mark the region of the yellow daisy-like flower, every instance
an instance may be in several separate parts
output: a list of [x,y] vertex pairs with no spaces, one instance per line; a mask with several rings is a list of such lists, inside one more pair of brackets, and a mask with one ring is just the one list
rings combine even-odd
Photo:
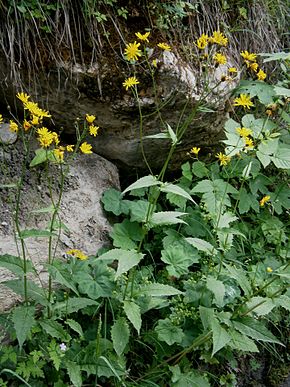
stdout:
[[31,127],[32,126],[30,122],[26,120],[24,120],[23,123],[23,127],[25,131],[28,131]]
[[219,31],[214,31],[212,36],[209,38],[209,42],[211,43],[215,43],[221,46],[227,46],[228,42],[228,38],[227,38]]
[[213,57],[214,60],[219,64],[226,64],[227,61],[226,56],[220,53],[216,53]]
[[92,115],[86,114],[86,121],[90,124],[92,124],[96,118],[96,116]]
[[30,101],[23,103],[25,109],[29,110],[31,114],[40,118],[41,119],[45,117],[51,117],[51,116],[48,111],[43,110],[40,108],[39,108],[37,103]]
[[231,158],[231,157],[226,155],[221,152],[217,154],[216,155],[216,156],[218,159],[220,163],[220,165],[225,166],[230,162]]
[[42,127],[38,129],[37,128],[37,133],[40,137],[41,136],[45,135],[49,133],[49,131],[46,127]]
[[253,134],[253,131],[251,129],[244,127],[240,128],[236,128],[236,132],[242,137],[245,138]]
[[39,141],[41,146],[45,148],[49,147],[53,142],[54,141],[54,137],[52,133],[52,132],[49,131],[46,133],[41,134],[38,138]]
[[77,249],[71,249],[66,252],[66,254],[71,255],[81,260],[85,260],[89,257],[86,255],[81,251]]
[[138,43],[135,41],[134,43],[130,43],[126,45],[125,52],[124,52],[126,59],[130,61],[132,60],[137,61],[139,56],[140,58],[142,55],[141,49],[140,51],[139,49],[140,43]]
[[136,35],[136,36],[139,40],[149,42],[148,38],[150,34],[150,32],[147,32],[142,35],[140,32],[138,32],[134,34]]
[[263,207],[270,199],[270,195],[267,195],[263,197],[260,201],[260,203],[259,201],[261,207]]
[[244,59],[248,61],[255,62],[257,57],[257,55],[253,53],[249,53],[246,49],[244,52],[243,50],[240,54]]
[[126,79],[123,83],[123,85],[126,89],[126,91],[130,88],[138,84],[139,84],[139,82],[137,78],[135,77],[130,77]]
[[89,127],[89,131],[90,135],[94,136],[95,137],[97,136],[99,128],[100,127],[92,125],[90,126]]
[[152,62],[152,66],[156,68],[157,68],[157,62],[158,64],[157,59],[153,59]]
[[228,70],[229,73],[232,74],[237,74],[238,71],[236,67],[230,67]]
[[19,129],[17,123],[12,120],[10,120],[10,124],[9,128],[11,132],[13,132],[17,133]]
[[171,51],[171,47],[166,43],[161,43],[163,42],[157,44],[157,46],[163,50],[166,51]]
[[256,62],[252,62],[246,61],[245,62],[248,68],[250,68],[252,71],[257,72],[258,68],[258,64]]
[[248,137],[244,137],[243,140],[244,138],[246,148],[247,148],[251,149],[254,148],[254,144],[252,139]]
[[266,74],[261,68],[257,74],[257,76],[258,80],[263,81],[264,81],[267,75]]
[[206,48],[208,44],[209,39],[208,35],[207,35],[203,33],[200,37],[200,38],[197,39],[196,44],[197,47],[202,50]]
[[30,97],[28,94],[21,92],[22,93],[18,93],[17,92],[16,97],[24,103],[27,103]]
[[66,148],[67,152],[73,152],[74,150],[74,145],[67,145]]
[[83,142],[80,147],[81,152],[85,154],[89,154],[93,153],[92,150],[92,146],[86,142]]
[[53,151],[54,155],[57,160],[57,161],[62,162],[63,162],[64,158],[64,154],[65,148],[62,146],[59,147],[54,149]]
[[38,117],[34,115],[32,117],[31,124],[34,125],[38,125],[39,123],[39,117]]
[[194,154],[194,155],[198,156],[198,154],[200,150],[201,149],[197,147],[193,147],[192,149],[191,147],[190,153]]
[[242,106],[249,109],[254,106],[253,102],[251,100],[250,96],[246,94],[240,94],[240,97],[234,99],[234,106]]
[[60,141],[59,138],[58,134],[56,132],[52,132],[51,134],[54,142],[57,146],[58,145]]
[[274,270],[270,267],[267,267],[266,271],[269,273],[272,273],[273,271]]
[[3,117],[1,113],[0,116],[0,125],[3,121]]

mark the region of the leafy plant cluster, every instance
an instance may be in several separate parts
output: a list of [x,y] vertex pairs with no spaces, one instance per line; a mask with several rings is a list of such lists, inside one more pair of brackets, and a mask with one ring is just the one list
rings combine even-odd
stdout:
[[[158,386],[162,385],[207,387],[216,385],[235,386],[238,376],[237,363],[241,356],[258,353],[261,348],[274,352],[289,344],[290,275],[289,210],[290,206],[289,183],[290,158],[289,113],[289,81],[285,79],[274,85],[252,80],[242,83],[236,91],[234,103],[237,107],[225,125],[224,151],[217,154],[217,160],[206,164],[199,156],[200,148],[194,147],[189,151],[188,160],[181,167],[181,177],[173,181],[165,181],[167,166],[188,125],[187,121],[174,129],[165,123],[164,131],[154,136],[161,141],[170,141],[171,145],[166,162],[158,176],[151,173],[138,179],[122,192],[115,189],[107,190],[102,199],[104,209],[117,219],[110,234],[112,247],[102,249],[90,257],[75,249],[66,252],[65,259],[59,259],[52,254],[52,241],[57,239],[60,201],[67,164],[66,152],[72,151],[56,144],[56,136],[32,123],[34,115],[41,119],[50,116],[24,95],[19,95],[32,118],[18,129],[27,146],[27,122],[35,126],[32,133],[37,133],[41,149],[37,151],[30,167],[57,164],[62,172],[60,178],[62,183],[58,199],[48,210],[52,217],[48,230],[22,230],[15,212],[16,240],[22,247],[20,256],[0,255],[0,265],[14,273],[16,279],[6,281],[5,285],[24,298],[24,303],[1,315],[3,341],[0,348],[1,386],[17,385],[58,387],[72,385]],[[49,287],[42,287],[32,279],[38,273],[25,253],[25,238],[48,237],[49,260],[46,266],[49,276]],[[148,60],[146,47],[142,52],[135,42],[127,45],[125,54],[134,71],[140,58],[147,62],[153,78],[156,70]],[[83,142],[88,131],[95,133],[94,116],[87,115],[86,121],[91,125],[79,134],[75,150],[83,148],[83,153],[90,153],[89,144]],[[134,76],[127,79],[123,85],[140,104],[138,94],[138,79]],[[206,43],[226,46],[225,37],[219,32]],[[206,107],[204,98],[193,110],[191,119]],[[24,185],[23,179],[15,186],[18,200]],[[150,35],[138,33],[138,38],[144,43]],[[162,50],[170,50],[170,45],[158,43]],[[283,59],[269,55],[266,60]]]

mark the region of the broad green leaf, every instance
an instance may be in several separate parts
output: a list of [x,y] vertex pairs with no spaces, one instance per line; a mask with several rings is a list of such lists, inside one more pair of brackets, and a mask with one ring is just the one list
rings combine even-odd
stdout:
[[155,328],[156,333],[157,331],[158,339],[161,341],[165,341],[168,345],[172,345],[176,343],[180,344],[184,338],[184,334],[181,328],[173,324],[169,318],[167,318],[163,320],[159,320],[157,325]]
[[231,340],[230,341],[227,345],[234,349],[241,351],[248,352],[259,352],[259,351],[254,341],[247,336],[235,330],[229,330],[228,334],[229,334]]
[[68,360],[67,361],[66,359],[65,364],[68,374],[73,386],[76,387],[82,387],[83,383],[82,382],[81,367],[75,362]]
[[49,150],[42,148],[35,150],[36,155],[35,156],[30,163],[30,167],[33,167],[38,165],[48,160],[52,161],[56,161],[55,160],[54,154],[52,150]]
[[[0,255],[0,267],[4,267],[9,270],[13,273],[18,276],[23,276],[24,272],[24,264],[23,259],[17,256],[13,256],[8,254],[3,254],[5,255]],[[33,272],[34,270],[32,263],[30,260],[26,260],[26,272]]]
[[184,239],[193,246],[199,250],[204,252],[208,255],[215,255],[217,254],[217,250],[215,249],[213,245],[206,241],[199,238],[193,238],[189,237]]
[[274,90],[277,95],[282,96],[289,98],[290,98],[290,89],[288,88],[283,87],[279,86],[274,86]]
[[188,162],[186,163],[181,166],[182,172],[182,174],[187,180],[192,181],[192,176],[190,163]]
[[55,321],[51,319],[49,320],[40,321],[39,323],[42,328],[45,332],[51,336],[56,338],[62,341],[67,341],[70,337],[64,329],[62,325],[56,321]]
[[283,147],[282,149],[281,145],[278,150],[271,158],[272,161],[277,168],[288,169],[290,169],[290,147]]
[[207,287],[213,294],[215,299],[218,306],[223,306],[225,293],[225,287],[222,281],[216,279],[212,277],[207,277],[207,281],[206,283]]
[[213,185],[212,181],[208,180],[202,180],[202,181],[197,183],[193,188],[191,192],[194,193],[203,193],[212,192],[213,190]]
[[144,285],[138,290],[138,294],[142,294],[152,296],[150,297],[155,297],[170,296],[182,294],[183,293],[179,290],[169,285],[162,284],[158,283],[154,283],[152,284]]
[[31,330],[31,329],[35,324],[35,320],[34,316],[35,312],[35,307],[31,306],[24,306],[20,305],[22,306],[18,306],[13,310],[11,319],[13,323],[14,328],[16,332],[16,335],[19,345],[21,351],[23,344],[25,341]]
[[261,81],[252,81],[244,80],[240,82],[240,86],[236,89],[238,93],[243,93],[250,94],[251,99],[252,98],[256,96],[257,96],[262,104],[267,105],[272,103],[273,102],[273,98],[276,94],[273,86]]
[[66,324],[74,331],[78,333],[82,338],[84,334],[81,326],[79,323],[72,319],[68,319],[64,321],[65,323]]
[[46,237],[57,236],[57,235],[47,230],[33,229],[28,229],[20,232],[19,237],[19,239],[24,239],[32,237],[36,238],[37,237]]
[[137,304],[131,301],[124,301],[123,304],[124,311],[127,317],[137,331],[139,336],[141,327],[142,322],[140,308]]
[[166,268],[170,276],[173,276],[179,278],[180,276],[188,273],[188,267],[194,263],[198,263],[199,259],[198,254],[193,251],[190,251],[190,249],[186,249],[186,247],[180,243],[178,244],[176,243],[161,251],[161,260],[168,265]]
[[270,298],[257,296],[258,297],[252,297],[246,304],[247,307],[249,311],[251,311],[259,316],[267,315],[275,306],[274,302]]
[[231,338],[225,329],[220,325],[218,321],[214,318],[211,325],[212,326],[213,344],[212,356],[228,344],[231,339]]
[[48,271],[51,275],[55,282],[66,287],[72,290],[76,295],[80,295],[76,287],[72,281],[71,282],[71,277],[69,271],[65,270],[64,266],[59,263],[59,261],[55,261],[52,265],[47,265]]
[[54,303],[52,306],[53,311],[60,313],[69,314],[67,315],[77,312],[82,309],[87,308],[85,307],[90,306],[94,305],[97,308],[100,304],[94,300],[87,298],[78,297],[74,298],[75,297],[69,297],[67,301],[59,302]]
[[196,204],[195,202],[189,194],[182,188],[180,186],[169,183],[165,183],[165,184],[161,186],[160,190],[161,192],[172,193],[178,195],[187,199]]
[[275,274],[283,278],[290,280],[290,266],[288,265],[280,267],[276,272],[275,270]]
[[254,339],[259,341],[275,343],[282,345],[283,345],[263,324],[263,323],[250,317],[243,317],[237,321],[233,321],[233,324],[236,329],[241,333]]
[[288,52],[279,52],[275,53],[260,53],[259,55],[266,58],[266,59],[263,60],[264,63],[272,61],[286,60],[290,60],[290,53]]
[[173,211],[165,211],[163,212],[158,212],[153,214],[149,222],[151,226],[157,226],[174,224],[178,224],[180,223],[185,224],[187,223],[178,217],[182,216],[187,214],[183,212]]
[[196,176],[200,178],[202,178],[208,175],[209,171],[207,167],[206,167],[204,162],[198,161],[197,161],[192,164],[192,173]]
[[162,182],[158,181],[156,177],[151,175],[147,175],[149,176],[145,176],[139,179],[134,183],[132,184],[123,191],[122,194],[123,195],[127,192],[128,192],[134,189],[149,187],[153,186],[158,185]]
[[129,327],[127,322],[125,318],[121,317],[115,321],[115,322],[111,329],[111,335],[114,349],[119,357],[120,356],[121,356],[125,349],[125,348],[129,341],[130,333]]
[[[37,285],[33,282],[31,280],[27,280],[27,294],[28,298],[41,305],[46,306],[48,305],[48,303],[45,290]],[[21,295],[23,297],[25,296],[24,291],[24,281],[19,279],[14,279],[16,280],[9,280],[4,282],[3,284],[9,288],[17,294]]]
[[137,248],[137,242],[141,241],[143,235],[143,231],[140,225],[135,222],[130,222],[127,218],[121,223],[116,223],[113,228],[110,234],[111,238],[113,239],[113,243],[114,247],[118,247],[129,250]]
[[199,311],[202,324],[205,331],[207,331],[211,328],[213,319],[214,319],[214,309],[212,308],[208,308],[200,305],[199,307]]
[[193,371],[188,370],[184,373],[181,372],[179,365],[174,365],[176,366],[170,366],[169,368],[172,373],[172,377],[171,379],[172,383],[169,385],[172,387],[211,387],[206,377],[197,371],[195,370],[191,370]]
[[126,206],[123,202],[122,199],[122,193],[114,188],[110,188],[104,192],[103,196],[101,200],[103,204],[106,211],[111,212],[116,215],[118,216],[123,213],[128,215],[128,210]]
[[236,216],[231,213],[227,212],[224,213],[219,216],[218,216],[214,223],[214,225],[217,229],[228,228],[229,228],[230,224],[238,219]]
[[290,297],[289,297],[286,295],[283,295],[279,296],[279,297],[275,299],[275,304],[282,307],[287,310],[290,311]]
[[144,254],[131,250],[115,249],[113,249],[97,258],[99,259],[97,260],[108,261],[108,263],[112,263],[115,260],[119,261],[118,262],[118,266],[115,278],[118,278],[121,274],[125,273],[131,269],[133,267],[139,264],[139,263],[144,256]]
[[[131,224],[134,222],[138,222],[142,223],[145,221],[148,210],[150,204],[148,201],[144,200],[138,200],[136,201],[132,201],[129,206],[130,218]],[[142,237],[142,229],[134,223],[134,227],[135,231],[132,235],[136,235],[136,231],[138,230],[141,235],[141,239]],[[130,228],[129,224],[128,226],[131,231],[132,234],[132,227]],[[118,247],[123,247],[121,246],[115,246]]]
[[274,139],[269,138],[265,140],[262,140],[260,144],[258,146],[258,151],[264,155],[272,155],[272,154],[277,152],[279,143],[279,139],[278,138],[274,138]]
[[232,278],[234,278],[243,290],[244,291],[246,296],[250,295],[251,291],[251,287],[250,283],[247,278],[245,273],[242,269],[238,269],[233,266],[223,263],[223,264],[226,268],[229,276]]
[[239,212],[241,215],[248,212],[250,210],[251,206],[251,200],[248,193],[244,187],[243,186],[240,190],[239,195],[239,201],[238,206]]
[[256,153],[257,157],[265,169],[268,165],[269,165],[271,161],[271,157],[268,155],[263,153],[258,150],[257,151]]

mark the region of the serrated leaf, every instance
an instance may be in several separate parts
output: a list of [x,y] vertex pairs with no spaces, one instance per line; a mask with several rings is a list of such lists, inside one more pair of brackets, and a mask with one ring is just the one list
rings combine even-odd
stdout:
[[[9,254],[3,254],[5,255],[0,255],[0,266],[5,268],[9,270],[13,273],[18,276],[23,276],[24,272],[24,264],[23,259],[17,256],[13,256]],[[34,270],[32,263],[30,260],[26,260],[26,272],[33,272]]]
[[277,168],[288,169],[290,169],[290,148],[286,147],[283,147],[283,148],[280,146],[277,152],[272,156],[271,155],[271,160]]
[[72,282],[71,279],[70,274],[68,271],[62,270],[63,266],[59,264],[59,261],[55,261],[53,265],[47,265],[48,271],[51,275],[54,280],[59,284],[64,286],[72,290],[76,295],[80,295],[76,287]]
[[152,297],[159,297],[168,296],[179,295],[183,293],[179,290],[169,285],[162,284],[158,283],[154,283],[152,284],[144,285],[138,290],[138,294],[143,294],[148,295]]
[[181,244],[174,244],[161,251],[161,260],[167,264],[166,268],[170,276],[175,276],[173,277],[179,278],[180,276],[188,273],[188,267],[194,263],[198,263],[199,259],[198,255],[191,251]]
[[168,183],[165,183],[165,184],[161,186],[160,191],[162,192],[171,193],[177,195],[178,195],[189,200],[195,204],[196,204],[194,200],[192,198],[189,193],[188,193],[182,188],[180,186]]
[[114,247],[119,247],[123,249],[127,249],[129,250],[137,248],[137,242],[141,241],[143,235],[143,231],[139,224],[135,222],[130,222],[127,218],[121,223],[116,223],[113,228],[110,234],[111,238],[113,239],[113,243]]
[[261,322],[252,318],[248,317],[243,317],[237,321],[233,321],[234,326],[239,332],[256,340],[265,342],[276,343],[282,345],[283,345]]
[[265,169],[268,165],[269,165],[271,161],[271,157],[268,155],[264,154],[258,150],[256,153],[257,157]]
[[115,322],[111,329],[111,335],[114,349],[119,357],[120,356],[121,356],[125,349],[125,348],[129,341],[130,332],[128,324],[125,318],[121,317],[115,321]]
[[65,323],[66,324],[73,330],[78,333],[82,338],[84,334],[82,328],[80,324],[74,320],[70,319],[68,319],[64,321]]
[[61,324],[56,321],[49,319],[51,320],[47,320],[41,321],[39,323],[42,328],[45,332],[51,336],[61,340],[62,341],[66,341],[69,337],[69,336],[66,332]]
[[167,122],[167,127],[168,133],[172,141],[172,145],[173,145],[177,144],[178,140],[177,136],[176,135],[170,125]]
[[131,301],[124,301],[123,304],[124,311],[127,317],[137,331],[139,336],[142,323],[140,308],[137,304]]
[[218,217],[217,222],[218,223],[214,222],[214,226],[218,229],[229,228],[231,223],[237,220],[238,218],[234,215],[228,212],[225,212]]
[[[138,200],[130,203],[129,207],[130,217],[130,221],[132,222],[139,222],[141,223],[145,221],[148,210],[150,204],[148,201],[144,200]],[[133,228],[136,228],[136,223],[134,223],[135,227]],[[118,247],[123,247],[121,246],[115,246]],[[141,231],[141,236],[142,234],[142,229]]]
[[174,366],[169,368],[172,373],[173,374],[171,379],[172,383],[170,386],[175,387],[211,387],[206,377],[203,375],[194,370],[195,371],[187,371],[183,374],[180,370],[180,367],[177,365]]
[[227,270],[228,274],[231,278],[234,278],[243,290],[246,296],[248,296],[251,292],[251,287],[250,283],[247,278],[245,273],[242,269],[238,269],[225,263],[223,263]]
[[289,297],[285,295],[283,295],[279,296],[276,300],[275,298],[275,304],[282,307],[287,310],[290,311],[290,297]]
[[13,323],[14,328],[16,332],[16,336],[19,344],[20,350],[21,350],[24,343],[31,330],[31,329],[35,324],[35,320],[34,316],[35,312],[35,307],[31,306],[17,306],[12,313],[12,315],[11,319]]
[[125,201],[122,201],[122,193],[114,188],[109,188],[111,189],[106,190],[103,195],[101,200],[103,204],[106,211],[111,212],[116,215],[118,216],[123,213],[128,215],[129,208],[127,208]]
[[180,224],[178,223],[186,224],[186,222],[181,219],[179,219],[180,216],[187,215],[187,213],[175,211],[166,211],[162,212],[158,212],[153,214],[150,220],[150,225],[153,226],[157,226],[175,224]]
[[247,307],[249,311],[251,311],[259,316],[267,315],[275,306],[274,302],[270,298],[257,296],[258,297],[252,297],[246,304]]
[[112,263],[115,260],[119,261],[118,262],[118,266],[115,278],[117,278],[124,273],[128,271],[133,267],[139,264],[139,263],[144,256],[145,255],[132,250],[114,249],[113,249],[97,258],[99,259],[97,260],[108,261],[108,263]]
[[37,237],[46,237],[57,236],[57,235],[47,230],[33,229],[27,229],[22,231],[21,231],[19,235],[19,239],[24,239],[32,237],[36,238]]
[[207,280],[206,285],[209,290],[213,293],[215,299],[218,306],[223,306],[223,304],[225,293],[225,286],[222,281],[216,279],[212,277],[208,277]]
[[157,325],[155,328],[156,333],[157,331],[158,339],[165,342],[169,345],[173,345],[175,343],[181,343],[184,337],[184,334],[181,328],[173,324],[169,318],[167,318],[163,320],[159,320]]
[[82,383],[81,368],[78,364],[72,361],[68,360],[66,360],[65,363],[69,377],[74,387],[82,387]]
[[200,317],[203,327],[205,331],[209,330],[210,327],[211,329],[212,322],[214,318],[214,309],[201,306],[199,306],[199,309]]
[[159,185],[161,182],[157,180],[158,179],[154,176],[150,175],[146,176],[145,176],[139,179],[128,187],[122,192],[122,196],[123,195],[127,192],[132,191],[130,190],[136,189],[154,186]]
[[67,301],[59,302],[54,303],[52,306],[53,311],[60,313],[65,313],[69,315],[69,314],[77,312],[82,309],[86,308],[87,306],[91,306],[93,305],[97,307],[99,304],[97,301],[87,298],[78,297],[74,298],[75,297],[70,297]]
[[209,255],[216,255],[217,253],[217,251],[212,244],[206,241],[199,238],[193,238],[189,237],[184,239],[193,246],[199,250],[204,252]]
[[192,173],[196,176],[200,178],[202,178],[208,175],[209,170],[208,169],[205,165],[205,163],[200,161],[195,161],[192,165]]
[[227,333],[229,333],[231,339],[229,343],[227,345],[234,349],[241,351],[248,352],[259,352],[258,348],[253,340],[237,331],[233,330],[231,330]]
[[221,349],[227,345],[231,339],[231,338],[225,329],[220,325],[218,321],[214,318],[211,325],[212,325],[213,343],[212,357]]

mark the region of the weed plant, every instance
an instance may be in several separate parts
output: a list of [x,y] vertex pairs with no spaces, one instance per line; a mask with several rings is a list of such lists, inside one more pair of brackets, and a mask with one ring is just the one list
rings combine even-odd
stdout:
[[[276,84],[267,84],[267,76],[258,62],[258,55],[245,50],[240,54],[245,65],[240,69],[229,67],[215,86],[210,81],[211,73],[216,67],[227,64],[226,48],[229,40],[218,30],[210,36],[204,33],[195,42],[202,68],[201,95],[188,117],[181,116],[177,127],[171,128],[162,118],[162,106],[156,98],[156,110],[164,130],[150,137],[171,143],[166,160],[158,175],[152,174],[149,161],[142,152],[149,172],[121,192],[111,188],[102,197],[104,209],[119,218],[111,231],[112,248],[101,249],[92,257],[77,249],[66,251],[66,259],[55,256],[54,247],[66,219],[61,219],[60,207],[64,183],[70,163],[77,152],[91,153],[91,146],[86,140],[87,135],[98,135],[94,115],[87,115],[82,129],[77,128],[77,144],[61,146],[59,135],[44,126],[43,121],[51,116],[23,93],[16,95],[23,103],[25,118],[23,122],[10,121],[10,129],[18,133],[26,156],[19,181],[2,184],[1,189],[15,190],[15,205],[13,213],[19,256],[0,255],[0,265],[10,270],[19,279],[6,281],[6,286],[23,297],[23,302],[0,317],[5,339],[0,348],[1,386],[134,386],[235,386],[239,376],[238,363],[241,356],[257,354],[262,347],[275,354],[290,343],[287,334],[279,329],[283,320],[285,331],[289,330],[290,291],[289,210],[290,206],[289,183],[290,158],[289,115],[289,80],[287,76],[288,56],[284,53],[266,55],[264,61],[278,61],[281,65],[281,80]],[[188,151],[188,158],[182,166],[180,178],[172,182],[165,181],[166,171],[177,145],[181,142],[192,119],[205,110],[207,98],[221,83],[232,82],[239,72],[244,78],[231,98],[232,113],[225,125],[224,150],[216,154],[216,160],[206,163],[201,159],[202,150],[197,145]],[[21,196],[25,182],[23,176],[29,160],[31,169],[44,164],[48,170],[55,163],[59,168],[59,195],[40,211],[50,213],[50,222],[46,230],[23,229],[19,220]],[[154,89],[156,73],[163,52],[172,50],[170,45],[163,41],[150,48],[150,33],[137,32],[135,40],[125,46],[124,57],[133,70],[122,85],[138,103],[140,118],[140,147],[144,138],[142,126],[143,113],[139,98],[137,68],[150,73]],[[27,273],[37,273],[28,257],[25,244],[26,238],[47,237],[47,257],[48,287],[40,287]],[[31,161],[30,139],[36,136],[40,147]]]

